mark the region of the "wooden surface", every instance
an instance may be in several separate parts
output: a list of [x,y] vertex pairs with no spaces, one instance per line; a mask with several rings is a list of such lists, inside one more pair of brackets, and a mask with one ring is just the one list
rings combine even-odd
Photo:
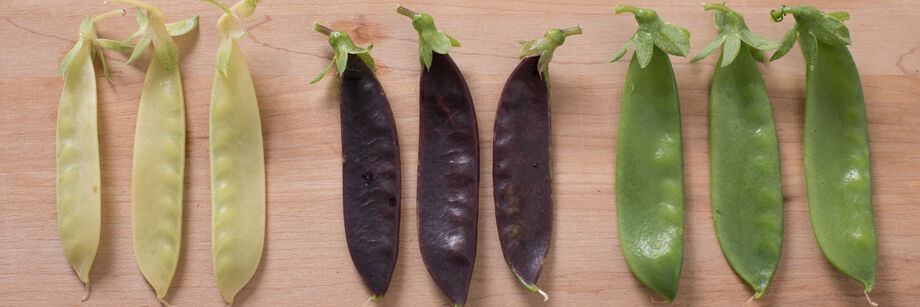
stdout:
[[[451,53],[468,80],[480,121],[482,168],[478,254],[468,306],[637,306],[660,300],[632,276],[622,256],[616,231],[614,178],[617,118],[627,62],[605,63],[637,28],[631,15],[614,16],[611,1],[445,1],[405,1],[408,7],[434,16],[438,26],[464,44]],[[403,163],[403,209],[399,261],[383,306],[444,306],[447,302],[429,276],[419,256],[415,213],[419,69],[416,34],[407,18],[395,14],[395,3],[375,1],[265,1],[244,24],[251,34],[239,42],[254,77],[263,123],[267,175],[268,219],[265,252],[256,275],[237,297],[239,306],[359,306],[370,296],[349,259],[343,233],[337,81],[331,75],[316,85],[307,85],[328,63],[332,53],[323,35],[309,31],[314,20],[325,20],[336,29],[347,30],[359,45],[373,43],[378,75],[389,96],[397,122]],[[79,305],[82,288],[63,256],[55,218],[55,118],[62,84],[58,62],[74,43],[81,18],[121,6],[94,1],[45,0],[0,2],[0,208],[0,305]],[[920,5],[910,1],[827,1],[810,1],[824,11],[849,10],[853,55],[862,75],[868,115],[873,170],[874,206],[879,242],[878,280],[872,297],[884,306],[910,306],[920,301],[920,209],[920,104],[920,37],[916,34]],[[567,39],[551,63],[555,205],[553,241],[539,285],[551,295],[548,304],[522,288],[510,275],[499,248],[493,208],[491,173],[492,124],[502,85],[517,62],[518,40],[538,38],[550,27],[583,25],[585,34]],[[784,60],[761,67],[773,104],[781,148],[786,224],[782,259],[770,290],[755,306],[865,306],[861,285],[835,270],[822,255],[813,237],[807,212],[801,149],[804,92],[804,61],[797,46]],[[133,65],[122,64],[128,55],[107,51],[115,85],[99,81],[103,214],[101,245],[92,272],[91,306],[156,306],[155,296],[137,269],[131,247],[130,172],[137,104],[149,52]],[[212,273],[210,247],[210,203],[207,140],[207,115],[217,41],[214,23],[221,12],[205,2],[156,0],[171,22],[201,13],[201,29],[178,39],[188,114],[187,172],[181,261],[167,299],[183,306],[222,306]],[[696,64],[673,56],[682,106],[686,175],[686,225],[684,265],[677,306],[739,306],[753,293],[732,271],[721,253],[712,227],[709,190],[708,91],[716,55]],[[718,34],[697,1],[644,1],[669,22],[690,29],[694,55]],[[779,40],[793,22],[771,23],[767,13],[787,1],[730,1],[754,31]],[[104,21],[99,27],[102,37],[123,38],[135,29],[133,16]]]

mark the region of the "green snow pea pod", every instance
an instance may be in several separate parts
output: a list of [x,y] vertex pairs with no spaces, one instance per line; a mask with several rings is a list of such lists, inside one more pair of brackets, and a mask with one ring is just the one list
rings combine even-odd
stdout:
[[57,162],[57,215],[60,235],[66,257],[85,288],[83,301],[89,298],[89,273],[97,251],[100,237],[101,214],[100,165],[97,122],[97,92],[96,77],[93,62],[93,56],[98,56],[106,77],[110,79],[101,48],[121,50],[130,47],[121,43],[98,38],[96,32],[95,23],[111,16],[124,14],[124,10],[117,10],[95,17],[89,16],[84,19],[80,27],[78,41],[62,61],[60,69],[65,81],[58,109],[56,158]]
[[[136,260],[143,275],[156,292],[157,299],[164,305],[168,305],[165,298],[177,266],[181,241],[182,210],[185,157],[185,120],[184,99],[178,63],[178,50],[170,36],[183,34],[197,27],[197,16],[169,25],[165,23],[166,18],[160,9],[149,4],[132,0],[113,0],[138,7],[136,14],[139,30],[130,36],[125,42],[138,38],[129,62],[137,58],[152,41],[155,51],[149,64],[141,95],[135,136],[131,191],[133,243]],[[147,13],[143,14],[141,8],[146,9]]]
[[765,293],[776,270],[781,254],[783,235],[783,205],[779,150],[776,129],[766,88],[755,61],[763,61],[763,51],[779,48],[777,42],[749,31],[742,16],[721,4],[704,4],[705,10],[715,10],[714,23],[722,33],[691,61],[701,60],[724,43],[712,80],[710,102],[710,134],[711,188],[713,220],[719,242],[724,255],[736,273],[755,290],[753,298],[759,298]]
[[621,108],[618,137],[616,173],[616,202],[619,236],[626,261],[635,276],[651,289],[664,296],[670,303],[676,297],[683,259],[684,200],[683,160],[679,103],[676,83],[668,54],[686,56],[689,50],[689,32],[682,28],[663,22],[654,10],[618,5],[615,10],[617,14],[625,12],[634,14],[640,28],[611,61],[619,60],[625,54],[629,45],[636,44],[636,49],[627,72]]
[[212,217],[212,263],[219,290],[227,303],[232,304],[235,296],[248,282],[258,268],[263,249],[265,233],[266,197],[264,155],[260,116],[253,82],[249,71],[236,40],[246,35],[236,23],[236,17],[249,17],[255,9],[257,0],[243,0],[229,8],[212,1],[227,12],[218,19],[217,28],[220,38],[211,97],[209,128]]
[[781,21],[786,14],[793,14],[797,23],[786,33],[781,46],[770,60],[775,60],[785,55],[798,39],[807,64],[804,136],[804,161],[809,208],[814,234],[823,253],[836,268],[865,285],[866,300],[875,283],[878,252],[872,206],[872,193],[868,133],[864,99],[858,71],[847,47],[851,43],[848,30],[843,22],[850,18],[847,12],[824,13],[810,6],[783,7],[770,13],[774,21]]

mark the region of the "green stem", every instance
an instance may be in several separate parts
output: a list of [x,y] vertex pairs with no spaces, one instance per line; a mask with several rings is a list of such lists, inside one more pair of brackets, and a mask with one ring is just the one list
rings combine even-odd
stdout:
[[716,10],[721,11],[727,13],[736,13],[723,4],[717,3],[712,3],[708,4],[704,3],[703,6],[706,11],[712,10]]
[[582,34],[582,29],[580,25],[573,27],[560,30],[560,31],[564,36],[565,37],[569,37],[567,36]]
[[321,24],[322,21],[318,21],[314,23],[313,27],[313,31],[321,33],[327,36],[330,36],[334,31],[334,30]]
[[96,23],[108,18],[118,15],[124,16],[126,13],[126,9],[122,8],[123,9],[119,9],[108,12],[97,16],[93,18],[93,22]]
[[397,4],[397,13],[404,16],[411,18],[416,17],[414,16],[418,15],[417,13],[405,7],[400,4]]
[[775,22],[781,22],[786,14],[792,14],[796,11],[799,10],[799,7],[789,7],[784,5],[779,9],[775,10],[771,10],[770,15],[771,13],[771,19]]

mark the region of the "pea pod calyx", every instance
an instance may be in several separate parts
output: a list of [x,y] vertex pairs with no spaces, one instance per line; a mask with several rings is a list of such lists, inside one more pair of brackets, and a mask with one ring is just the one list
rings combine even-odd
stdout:
[[764,51],[776,49],[780,47],[779,43],[767,37],[756,34],[749,30],[742,16],[729,8],[723,4],[703,4],[704,10],[715,10],[714,19],[714,23],[717,29],[721,31],[720,35],[703,49],[700,53],[691,60],[691,63],[699,61],[711,54],[715,49],[724,44],[720,66],[725,67],[732,63],[739,53],[740,48],[747,47],[757,61],[764,62]]
[[690,34],[688,30],[668,23],[661,20],[656,11],[650,9],[619,5],[615,9],[616,14],[625,13],[633,13],[639,25],[639,29],[637,31],[617,53],[609,62],[615,62],[625,55],[630,45],[635,44],[636,54],[641,68],[645,68],[651,61],[655,46],[670,54],[685,57],[689,52],[690,45],[689,42]]
[[60,71],[63,77],[65,77],[74,59],[79,52],[83,45],[88,43],[92,45],[92,53],[98,57],[103,68],[104,75],[109,82],[112,82],[105,60],[102,48],[119,51],[123,50],[130,49],[130,46],[121,42],[104,39],[99,38],[96,31],[96,23],[107,18],[117,15],[125,15],[125,9],[121,9],[108,12],[95,17],[91,15],[86,17],[82,22],[79,31],[79,36],[78,40],[74,46],[65,56],[60,65]]
[[582,34],[582,29],[580,25],[579,26],[563,29],[554,28],[547,31],[544,37],[534,40],[520,42],[523,46],[520,52],[520,58],[524,58],[530,56],[540,56],[538,63],[538,69],[543,78],[548,80],[548,74],[547,69],[556,48],[564,43],[566,37],[573,35]]
[[[127,62],[130,63],[137,59],[152,42],[154,46],[154,53],[165,67],[167,72],[171,72],[178,67],[178,50],[174,41],[169,37],[182,35],[187,33],[197,27],[198,21],[198,14],[186,20],[168,24],[167,25],[164,13],[158,7],[143,2],[132,0],[111,0],[115,3],[122,3],[132,5],[136,7],[136,18],[138,25],[138,30],[120,43],[126,44],[135,39],[139,40],[133,47],[133,51]],[[140,8],[144,8],[147,12],[145,15]]]
[[309,83],[314,84],[322,79],[333,65],[336,65],[338,77],[341,77],[346,67],[348,60],[348,55],[353,54],[357,56],[369,67],[371,71],[375,71],[375,66],[374,61],[368,52],[374,48],[372,44],[365,48],[362,48],[355,45],[348,34],[344,32],[334,30],[322,25],[323,21],[315,21],[313,30],[329,37],[329,42],[334,50],[334,55],[332,61],[322,73]]
[[457,40],[436,28],[434,24],[433,19],[430,15],[423,13],[417,13],[399,4],[397,6],[397,13],[411,18],[413,27],[419,33],[419,54],[421,62],[425,65],[426,70],[430,69],[432,61],[432,52],[443,54],[448,54],[452,47],[460,47],[461,45]]
[[776,53],[771,57],[770,61],[774,61],[782,57],[790,51],[796,40],[799,41],[809,70],[813,70],[818,56],[818,42],[833,46],[843,46],[851,44],[848,29],[843,22],[849,19],[850,15],[844,11],[826,13],[809,6],[784,6],[779,9],[771,11],[771,17],[774,22],[781,22],[786,14],[792,14],[796,21],[795,25],[786,33]]
[[[250,17],[254,12],[259,0],[241,0],[229,8],[214,0],[200,0],[211,3],[215,5],[225,12],[218,20],[217,25],[217,30],[220,40],[216,61],[216,68],[224,78],[228,78],[227,74],[234,41],[240,39],[245,36],[246,32],[239,27],[238,21],[240,17]],[[179,23],[188,21],[176,22]]]

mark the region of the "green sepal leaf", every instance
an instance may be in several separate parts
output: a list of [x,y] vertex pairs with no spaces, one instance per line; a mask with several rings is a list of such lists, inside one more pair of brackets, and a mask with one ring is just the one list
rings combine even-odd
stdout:
[[136,11],[135,12],[136,21],[138,25],[139,28],[144,28],[148,25],[148,20],[147,15],[143,13],[141,9],[139,7],[135,7]]
[[689,31],[683,28],[672,25],[668,23],[662,23],[658,30],[652,33],[653,40],[655,45],[667,53],[683,57],[687,56],[690,47],[689,42],[690,35]]
[[128,50],[132,48],[132,46],[128,44],[123,42],[110,40],[106,39],[95,39],[94,44],[106,49],[118,51],[123,51]]
[[720,64],[721,67],[725,67],[731,64],[737,56],[740,50],[741,46],[741,38],[738,34],[734,34],[726,37],[722,53],[722,60]]
[[419,46],[420,58],[421,62],[425,65],[426,70],[430,69],[431,63],[433,59],[433,56],[431,48],[427,45],[421,44]]
[[788,53],[794,45],[800,34],[798,30],[798,25],[796,22],[791,29],[787,31],[783,38],[779,48],[777,50],[771,57],[770,60],[771,62],[779,59]]
[[755,49],[762,50],[771,50],[779,48],[780,44],[772,39],[752,32],[746,29],[742,29],[740,34],[742,41]]
[[233,39],[229,37],[222,37],[220,41],[220,45],[217,53],[216,66],[217,69],[224,78],[227,78],[227,73],[229,66],[233,45]]
[[104,74],[104,75],[109,83],[114,83],[109,72],[105,59],[102,48],[100,47],[95,47],[94,49],[96,54],[100,61]]
[[144,37],[133,47],[134,49],[128,60],[125,62],[128,64],[139,58],[139,57],[151,43],[151,38],[149,37]]
[[615,62],[622,58],[626,53],[628,51],[628,47],[632,45],[635,34],[632,39],[631,37],[618,51],[615,55],[609,62]]
[[635,55],[638,59],[641,68],[645,68],[650,62],[653,54],[654,49],[654,45],[651,33],[645,32],[637,32],[635,38],[635,42],[636,46],[635,51]]
[[801,48],[809,70],[813,69],[815,64],[818,57],[819,50],[818,49],[818,40],[812,32],[808,32],[803,35],[799,38]]
[[752,47],[751,46],[747,46],[749,49],[751,55],[755,60],[764,64],[765,56],[764,50],[760,50]]
[[369,51],[373,49],[373,44],[371,44],[364,50],[360,52],[358,52],[350,53],[356,55],[368,66],[371,71],[376,71],[376,68],[375,63],[372,57],[370,56]]
[[246,0],[238,7],[237,14],[239,17],[244,18],[251,16],[254,12],[259,1],[260,0]]
[[71,50],[64,57],[60,66],[60,70],[62,77],[66,77],[66,73],[68,70],[74,59],[79,52],[83,45],[85,41],[82,39],[78,39],[78,40]]
[[450,41],[451,46],[456,47],[461,47],[461,46],[460,42],[451,36],[446,34],[444,34]]
[[808,29],[814,34],[816,38],[827,44],[836,46],[849,45],[851,42],[848,29],[845,25],[842,20],[838,19],[827,14],[822,14],[815,20],[815,24],[809,26]]
[[324,78],[324,77],[328,72],[336,61],[336,60],[335,56],[333,59],[327,67],[315,78],[309,83],[312,84],[313,84],[319,81]]
[[691,63],[694,63],[703,59],[710,55],[713,51],[724,43],[727,37],[723,34],[720,35],[701,50],[699,54],[692,59],[691,58]]
[[196,28],[198,24],[199,17],[200,16],[196,15],[188,19],[167,24],[166,27],[171,37],[172,36],[178,36],[186,34],[190,32]]
[[840,11],[836,12],[833,12],[827,13],[827,15],[841,21],[846,21],[850,19],[850,15],[848,12],[844,11]]

